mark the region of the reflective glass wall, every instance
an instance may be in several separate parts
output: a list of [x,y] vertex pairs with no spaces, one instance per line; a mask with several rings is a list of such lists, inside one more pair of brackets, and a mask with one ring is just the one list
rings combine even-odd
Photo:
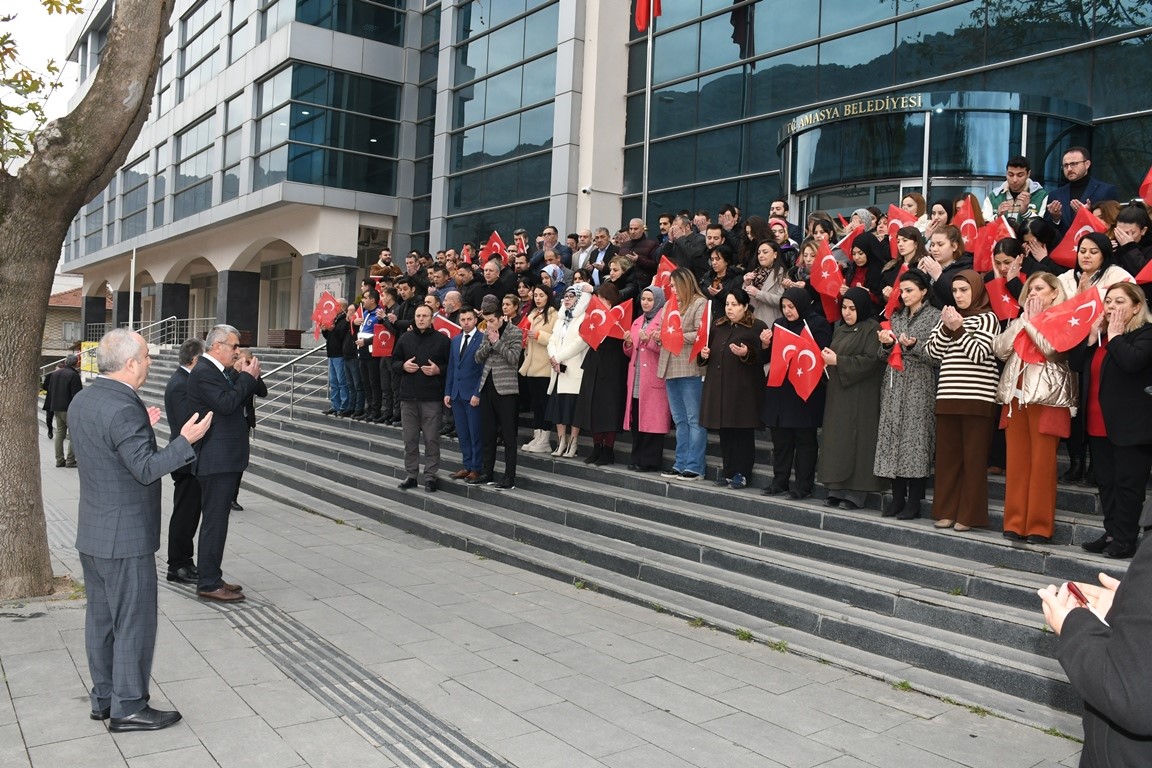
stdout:
[[[1152,29],[1152,4],[1144,0],[1071,0],[1038,4],[1029,0],[823,0],[801,3],[790,0],[680,0],[666,3],[654,26],[648,226],[662,208],[715,208],[726,202],[741,202],[748,213],[761,213],[783,186],[776,144],[781,125],[798,114],[844,100],[910,90],[940,92],[1000,91],[1035,96],[1058,96],[1091,107],[1094,174],[1119,184],[1122,195],[1134,194],[1152,160],[1152,81],[1147,75]],[[875,163],[900,166],[924,146],[914,117],[888,117],[858,123],[851,135],[832,127],[824,138],[808,138],[833,147],[832,132],[844,146],[804,170],[809,182],[861,176],[860,166]],[[639,214],[642,188],[647,39],[634,31],[630,50],[627,148],[625,158],[625,217]],[[1011,146],[993,147],[976,156],[949,158],[943,142],[934,163],[986,167],[1000,175]],[[940,130],[969,133],[1005,129],[1012,135],[1011,115],[990,115]],[[1060,126],[1037,120],[1026,128],[1029,147],[1061,141]],[[1056,163],[1045,162],[1034,176],[1050,187],[1063,183]]]

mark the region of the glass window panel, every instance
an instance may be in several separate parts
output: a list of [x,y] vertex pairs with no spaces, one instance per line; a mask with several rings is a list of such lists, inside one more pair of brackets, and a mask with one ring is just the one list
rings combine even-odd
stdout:
[[699,27],[695,24],[655,38],[654,44],[653,83],[661,83],[687,76],[697,72],[699,37]]
[[643,94],[627,97],[625,118],[626,122],[625,144],[630,144],[642,142],[644,132],[644,99]]
[[225,169],[223,176],[222,187],[222,201],[229,200],[238,197],[240,189],[239,165]]
[[226,102],[225,107],[225,131],[231,131],[240,127],[244,119],[245,114],[243,96],[238,96]]
[[498,161],[515,152],[520,140],[520,116],[518,114],[488,123],[484,127],[484,148],[485,162]]
[[851,122],[841,132],[842,142],[840,146],[842,154],[841,179],[848,180],[900,176],[920,176],[923,160],[924,114],[893,114],[861,118]]
[[756,53],[764,53],[811,40],[817,37],[819,25],[819,16],[812,4],[795,2],[795,0],[760,0],[750,7],[753,18],[754,41]]
[[696,136],[689,136],[651,144],[649,156],[649,183],[651,188],[661,188],[686,184],[695,181],[696,155]]
[[454,163],[453,170],[464,170],[476,167],[484,162],[483,157],[483,137],[484,131],[483,127],[475,127],[456,134],[452,137]]
[[813,187],[837,182],[840,177],[840,125],[832,124],[810,130],[794,138],[794,178],[793,189],[799,191]]
[[524,0],[502,0],[502,2],[486,3],[481,4],[487,10],[487,14],[482,11],[482,15],[486,18],[489,28],[502,23],[523,13],[526,7]]
[[247,23],[238,28],[231,36],[230,42],[229,63],[235,63],[256,44],[255,23]]
[[521,148],[520,154],[531,152],[546,148],[551,147],[554,134],[554,104],[548,104],[522,113],[521,118],[520,140]]
[[441,17],[440,8],[438,7],[422,15],[421,21],[421,46],[426,46],[438,43],[440,36],[440,23]]
[[241,153],[241,133],[237,131],[226,136],[224,140],[224,152],[223,163],[227,166],[239,162]]
[[143,210],[126,217],[121,222],[121,240],[127,240],[136,237],[145,233],[147,225],[147,212]]
[[723,204],[738,202],[738,182],[724,182],[714,184],[697,186],[691,190],[693,199],[691,205],[685,206],[691,210],[698,210],[702,208],[712,211],[717,211]]
[[698,123],[701,127],[738,120],[744,117],[746,83],[744,67],[737,67],[727,71],[700,78],[699,111]]
[[481,172],[477,171],[457,177],[451,178],[449,182],[449,212],[458,212],[480,207],[482,198],[482,177]]
[[551,157],[550,153],[527,158],[519,162],[519,180],[518,195],[519,199],[526,199],[546,196],[550,193],[551,177]]
[[430,160],[421,160],[414,163],[414,183],[413,194],[417,196],[431,194],[432,165]]
[[454,79],[454,83],[458,85],[488,74],[487,56],[489,37],[486,36],[464,44],[456,48],[456,69]]
[[741,148],[742,126],[734,126],[727,128],[697,134],[696,163],[696,179],[706,179],[735,175],[738,164],[738,156]]
[[485,117],[490,117],[518,110],[521,105],[523,68],[516,68],[488,79],[485,109]]
[[556,55],[552,54],[544,58],[526,64],[524,69],[531,73],[524,81],[522,104],[526,105],[553,99],[555,95],[556,67]]
[[819,99],[825,99],[882,88],[891,85],[893,81],[892,53],[893,49],[895,25],[889,25],[820,44],[819,49]]
[[1125,200],[1136,196],[1148,168],[1152,166],[1152,117],[1145,116],[1100,124],[1094,128],[1092,175],[1117,184],[1121,199]]
[[[667,2],[661,4],[662,14],[656,19],[657,29],[669,27],[696,19],[700,17],[700,0],[677,0],[677,2]],[[635,18],[635,0],[632,1],[629,21]]]
[[1020,93],[1053,96],[1053,83],[1059,83],[1059,93],[1071,101],[1082,103],[1087,100],[1091,91],[1092,51],[1079,51],[1005,67],[987,72],[985,76],[989,90],[1010,90]]
[[742,171],[749,172],[780,169],[781,161],[777,148],[777,142],[781,125],[789,117],[778,117],[758,121],[745,126],[746,143],[743,158]]
[[[736,62],[742,58],[742,51],[744,47],[736,42],[732,20],[732,14],[722,14],[703,21],[700,25],[700,54],[699,71],[704,71]],[[742,40],[746,46],[748,41]]]
[[[929,174],[934,176],[957,175],[974,175],[1003,176],[1006,158],[1019,152],[1019,117],[1004,113],[946,112],[932,116],[929,155]],[[1013,116],[1017,125],[1013,131]]]
[[643,176],[643,154],[641,146],[625,150],[624,157],[624,174],[622,187],[624,194],[636,194],[642,192]]
[[431,211],[431,202],[430,198],[421,198],[413,201],[412,208],[412,224],[414,232],[428,231],[430,227]]
[[816,45],[759,61],[751,75],[749,115],[763,114],[811,102],[815,99],[815,77],[818,49]]
[[527,17],[525,21],[524,58],[528,58],[555,48],[557,44],[558,17],[559,5],[553,4]]
[[[289,67],[279,72],[270,79],[258,85],[258,112],[262,114],[281,104],[290,97],[293,75],[293,68]],[[297,67],[297,70],[313,70],[316,68]]]
[[[1149,48],[1152,43],[1152,38],[1142,37],[1109,44],[1095,49],[1095,75],[1092,82],[1091,105],[1096,118],[1135,111],[1152,103],[1152,83],[1146,67],[1134,66],[1135,62],[1149,59],[1152,54]],[[1066,90],[1067,97],[1076,100],[1081,99],[1073,93]]]
[[979,66],[984,63],[984,23],[983,0],[973,1],[901,21],[897,26],[896,82],[901,82],[921,79]]
[[435,113],[436,91],[434,82],[431,86],[427,85],[418,88],[417,93],[417,115],[418,119],[433,117]]
[[742,211],[755,212],[765,212],[769,211],[772,201],[779,198],[782,192],[779,174],[770,174],[743,180],[740,185],[741,189],[739,197],[742,207]]
[[524,21],[519,21],[497,30],[489,35],[488,67],[491,72],[511,66],[523,58],[524,26]]
[[455,107],[454,114],[453,127],[457,128],[483,121],[485,114],[485,102],[487,91],[487,81],[483,80],[456,90],[453,99]]
[[434,121],[429,120],[417,124],[416,133],[416,150],[415,157],[421,157],[428,156],[433,154],[434,131]]
[[425,82],[436,78],[438,73],[438,66],[439,58],[437,49],[434,48],[425,50],[420,53],[419,78],[419,82]]
[[[1028,120],[1027,155],[1032,165],[1031,178],[1040,183],[1050,190],[1065,183],[1061,166],[1062,158],[1065,149],[1071,146],[1092,146],[1091,136],[1093,129],[1086,126],[1076,126],[1062,119],[1030,115]],[[1095,129],[1095,135],[1099,141],[1102,124]],[[1094,160],[1094,172],[1097,167]]]
[[272,114],[262,119],[257,123],[256,152],[262,152],[274,146],[287,140],[289,131],[290,107],[286,105]]
[[654,92],[651,101],[653,119],[651,128],[653,138],[689,131],[697,127],[696,121],[700,94],[697,80],[689,80]]
[[820,34],[824,36],[874,22],[890,18],[895,15],[895,0],[873,0],[869,2],[861,2],[857,0],[820,0]]
[[1152,25],[1152,5],[1146,0],[1111,0],[1107,2],[1100,1],[1094,3],[1095,9],[1093,23],[1094,37],[1099,38],[1147,27]]
[[244,21],[255,12],[256,6],[256,0],[232,0],[231,24],[234,28]]
[[1089,3],[1049,3],[1041,12],[1032,0],[1000,0],[989,5],[987,28],[987,59],[989,63],[1017,58],[1083,42],[1086,37],[1085,32],[1091,25]]
[[347,21],[342,20],[333,29],[366,39],[396,46],[402,45],[405,13],[359,0],[344,0],[349,7],[349,13],[341,14]]
[[642,40],[628,48],[628,75],[627,90],[632,92],[645,89],[645,80],[647,76],[647,61],[646,57],[647,45],[646,40]]

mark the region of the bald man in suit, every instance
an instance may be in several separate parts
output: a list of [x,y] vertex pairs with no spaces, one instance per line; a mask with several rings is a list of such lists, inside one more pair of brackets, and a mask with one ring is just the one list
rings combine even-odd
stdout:
[[136,392],[147,378],[151,359],[144,338],[128,329],[113,329],[100,340],[95,357],[101,376],[74,398],[68,411],[80,476],[77,546],[83,571],[87,598],[85,645],[93,685],[90,696],[92,720],[110,720],[111,732],[158,730],[181,720],[180,712],[155,710],[148,705],[148,687],[157,627],[157,578],[155,556],[160,544],[161,477],[194,461],[192,444],[204,437],[212,418],[193,415],[163,450],[157,448],[153,426],[160,418],[160,408],[146,408]]

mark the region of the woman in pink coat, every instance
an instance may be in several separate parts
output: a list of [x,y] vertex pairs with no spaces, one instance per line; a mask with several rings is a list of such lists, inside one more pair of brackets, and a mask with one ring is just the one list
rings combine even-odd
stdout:
[[632,443],[630,470],[644,472],[656,471],[661,467],[664,437],[671,427],[671,417],[664,379],[656,375],[660,353],[659,333],[663,320],[664,290],[657,286],[650,286],[641,292],[640,303],[642,313],[633,323],[629,332],[625,334],[623,349],[629,360],[628,369],[626,407],[623,427],[631,429]]

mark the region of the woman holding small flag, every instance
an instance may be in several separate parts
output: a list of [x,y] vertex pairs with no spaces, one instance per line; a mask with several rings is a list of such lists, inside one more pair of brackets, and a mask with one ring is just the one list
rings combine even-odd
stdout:
[[986,475],[988,452],[996,421],[996,393],[999,382],[999,371],[992,347],[999,326],[982,279],[973,269],[956,272],[952,282],[953,306],[943,307],[940,322],[927,339],[927,353],[941,362],[935,408],[936,418],[936,474],[933,509],[936,528],[953,528],[962,532],[988,524],[988,487]]
[[663,288],[653,285],[643,289],[640,296],[641,313],[626,332],[623,341],[623,351],[629,359],[627,380],[625,413],[623,427],[631,430],[632,441],[630,470],[644,472],[659,470],[662,464],[664,438],[671,424],[665,381],[657,376],[660,348],[658,340],[664,317],[665,297]]
[[842,320],[836,324],[830,345],[820,351],[828,374],[827,398],[823,416],[823,446],[819,456],[819,479],[828,489],[825,506],[858,509],[864,506],[867,493],[886,491],[887,482],[877,477],[873,472],[878,433],[880,391],[885,363],[874,352],[880,326],[875,317],[875,306],[872,295],[862,287],[852,287],[846,291],[841,301]]
[[[614,442],[624,420],[627,373],[627,361],[623,349],[623,336],[632,323],[632,299],[622,300],[616,283],[606,280],[595,293],[612,310],[605,315],[610,328],[599,343],[591,342],[582,364],[584,371],[576,404],[573,425],[586,433],[591,433],[593,450],[583,463],[601,466],[615,464]],[[611,262],[615,270],[620,261],[629,262],[619,257]],[[635,282],[627,282],[628,286],[635,287]],[[601,310],[590,309],[589,314]]]
[[1078,383],[1067,362],[1067,354],[1057,351],[1033,323],[1046,309],[1064,301],[1066,296],[1056,277],[1046,272],[1037,272],[1028,278],[1020,297],[1023,315],[1010,321],[1005,331],[998,334],[994,343],[994,352],[999,359],[1006,361],[997,392],[997,401],[1003,405],[1002,423],[1004,427],[1007,452],[1003,534],[1005,538],[1033,543],[1049,543],[1053,534],[1057,487],[1057,453],[1060,440],[1070,434],[1071,410],[1078,402]]
[[[789,495],[795,499],[809,498],[813,489],[819,450],[817,432],[823,421],[826,385],[820,351],[832,341],[832,329],[823,316],[815,309],[807,291],[801,288],[787,288],[781,300],[781,314],[768,334],[761,335],[761,343],[770,350],[767,356],[770,362],[768,388],[761,387],[763,400],[762,422],[771,429],[773,445],[773,482],[763,490],[764,495]],[[795,485],[790,487],[788,482],[795,467]]]
[[927,353],[926,340],[939,323],[940,311],[929,303],[931,281],[920,270],[912,269],[904,272],[897,284],[900,306],[893,314],[890,322],[878,332],[880,359],[887,363],[882,381],[876,457],[873,471],[879,477],[891,479],[892,497],[882,516],[906,520],[919,518],[921,502],[925,496],[935,445],[935,421],[927,416],[934,408],[938,362]]
[[700,291],[692,270],[679,267],[670,274],[671,297],[665,308],[663,324],[656,339],[661,348],[656,374],[665,381],[669,407],[676,430],[675,458],[672,468],[661,475],[666,479],[695,481],[704,474],[708,431],[699,424],[703,380],[695,361],[694,349],[707,343],[706,331],[702,342],[699,338],[701,325],[712,316],[707,314],[707,301]]
[[896,232],[895,239],[896,257],[885,262],[882,268],[882,278],[884,285],[882,292],[886,300],[891,301],[891,293],[900,293],[899,284],[902,273],[908,269],[916,268],[922,259],[928,256],[925,239],[921,231],[915,226],[902,227]]
[[762,334],[768,331],[767,326],[755,318],[748,294],[738,287],[727,291],[722,317],[716,320],[706,344],[698,351],[697,364],[706,369],[701,401],[700,422],[704,428],[718,430],[722,457],[722,466],[715,484],[738,490],[745,487],[751,475],[755,456],[755,429],[760,426],[759,411],[764,398],[763,369],[761,360]]

